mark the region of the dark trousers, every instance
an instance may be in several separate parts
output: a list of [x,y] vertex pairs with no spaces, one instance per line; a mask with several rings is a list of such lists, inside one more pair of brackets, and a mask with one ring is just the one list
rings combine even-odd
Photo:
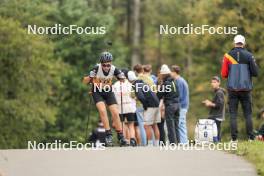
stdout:
[[218,141],[219,142],[221,142],[221,121],[215,120],[217,127],[218,137],[217,135]]
[[178,135],[177,131],[178,125],[179,107],[179,105],[177,104],[172,104],[165,106],[165,117],[168,133],[168,138],[170,143],[177,143],[178,139]]
[[218,142],[221,142],[221,123],[222,121],[217,120],[214,118],[209,117],[209,119],[214,120],[216,124],[217,128],[217,138]]
[[254,139],[253,131],[252,112],[252,107],[251,92],[241,92],[229,91],[228,99],[229,101],[229,108],[230,118],[231,132],[231,136],[232,140],[237,140],[238,133],[237,124],[237,119],[238,105],[240,101],[242,108],[245,120],[247,134],[249,139]]
[[165,145],[165,137],[164,122],[165,120],[162,118],[161,117],[161,122],[159,123],[157,123],[159,129],[160,135],[160,142],[163,142]]

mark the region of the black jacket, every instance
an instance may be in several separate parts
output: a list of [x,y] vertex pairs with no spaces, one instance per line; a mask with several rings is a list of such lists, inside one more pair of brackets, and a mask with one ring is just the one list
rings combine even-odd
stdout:
[[135,92],[135,94],[138,99],[142,104],[145,110],[146,109],[150,107],[159,107],[159,100],[156,94],[152,91],[151,91],[150,87],[141,80],[137,80],[132,84]]
[[221,88],[220,88],[216,90],[215,91],[214,97],[212,101],[216,106],[210,108],[209,117],[211,119],[222,121],[224,120],[225,112],[224,110],[225,106],[225,100],[224,98],[225,94],[223,89]]
[[168,77],[164,79],[163,83],[158,90],[158,91],[157,95],[159,99],[164,99],[164,102],[165,106],[169,106],[167,105],[172,104],[179,103],[179,95],[177,83],[172,77]]

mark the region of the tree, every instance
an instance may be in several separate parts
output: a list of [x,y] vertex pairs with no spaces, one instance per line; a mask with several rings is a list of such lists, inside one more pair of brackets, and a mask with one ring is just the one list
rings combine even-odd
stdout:
[[52,102],[50,98],[55,93],[54,88],[58,87],[60,82],[59,78],[62,72],[59,66],[63,66],[63,64],[59,61],[54,60],[53,49],[53,45],[44,38],[39,36],[32,36],[27,34],[26,30],[22,29],[20,23],[9,19],[0,18],[0,25],[2,26],[0,30],[0,56],[0,110],[0,148],[18,148],[27,146],[27,140],[34,140],[39,141],[43,139],[45,135],[42,133],[45,127],[45,123],[51,124],[55,122],[57,109]]
[[131,65],[133,66],[139,63],[141,63],[140,56],[140,23],[140,9],[141,1],[139,0],[134,0],[133,16],[133,26],[134,24],[133,30],[132,47]]

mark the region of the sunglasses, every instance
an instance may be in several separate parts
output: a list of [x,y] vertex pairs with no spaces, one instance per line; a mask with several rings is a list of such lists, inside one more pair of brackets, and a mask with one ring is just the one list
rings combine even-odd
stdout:
[[111,67],[111,64],[102,64],[102,67]]

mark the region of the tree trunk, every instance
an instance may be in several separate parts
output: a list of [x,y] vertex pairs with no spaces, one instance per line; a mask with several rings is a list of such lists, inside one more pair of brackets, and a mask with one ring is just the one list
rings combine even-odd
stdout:
[[127,17],[126,28],[127,26],[126,33],[126,40],[127,44],[130,44],[131,40],[131,35],[130,37],[131,31],[131,4],[132,6],[131,0],[127,0],[127,5],[126,3],[127,9]]
[[157,69],[160,67],[163,62],[162,59],[162,53],[161,55],[162,51],[162,36],[159,32],[157,35],[158,39],[158,51],[157,60],[158,62],[156,68]]
[[141,12],[143,13],[141,13],[140,14],[140,18],[139,16],[140,20],[139,19],[140,23],[140,42],[139,40],[140,44],[139,45],[140,49],[141,53],[140,51],[140,56],[141,62],[145,64],[145,51],[144,53],[145,47],[144,42],[145,34],[144,27],[145,29],[144,20],[144,14],[143,12],[145,11],[145,5],[144,0],[141,0],[140,11]]
[[141,63],[140,56],[140,47],[139,43],[140,39],[140,6],[140,0],[134,0],[133,17],[133,21],[134,25],[133,30],[132,47],[132,52],[131,63],[132,67],[137,64],[140,63]]
[[188,40],[187,44],[188,42],[187,53],[187,60],[186,67],[187,75],[188,77],[192,77],[192,69],[191,71],[192,65],[192,45]]
[[112,0],[111,7],[112,5],[112,9],[116,9],[116,4],[117,6],[116,1],[117,0]]

